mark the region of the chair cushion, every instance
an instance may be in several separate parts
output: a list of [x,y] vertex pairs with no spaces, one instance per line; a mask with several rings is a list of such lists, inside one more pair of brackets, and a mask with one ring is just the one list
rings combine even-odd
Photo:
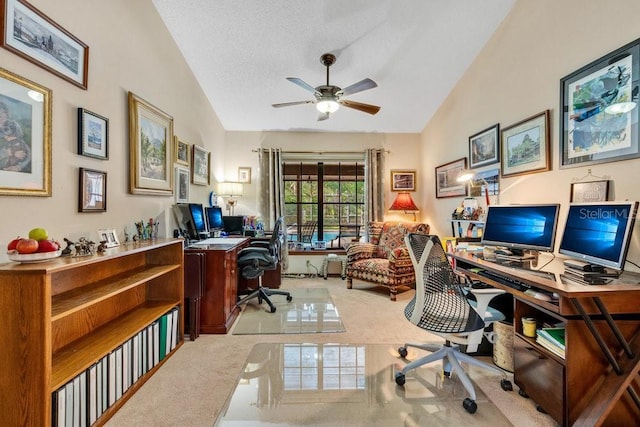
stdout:
[[428,233],[428,228],[425,224],[419,223],[409,223],[389,221],[384,223],[380,237],[378,247],[378,256],[382,258],[388,258],[392,251],[397,248],[405,246],[404,237],[409,232]]

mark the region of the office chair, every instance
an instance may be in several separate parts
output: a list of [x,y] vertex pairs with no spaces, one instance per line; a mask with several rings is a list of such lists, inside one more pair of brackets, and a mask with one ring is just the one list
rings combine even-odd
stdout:
[[283,228],[284,217],[280,217],[275,224],[271,238],[268,242],[258,241],[253,241],[250,246],[243,249],[239,252],[237,261],[238,267],[243,277],[248,280],[258,279],[258,287],[255,289],[248,289],[240,294],[246,294],[243,298],[239,294],[238,306],[254,298],[258,298],[259,305],[264,301],[269,305],[271,314],[275,312],[276,308],[269,297],[273,295],[285,295],[288,302],[293,301],[289,292],[262,287],[262,277],[267,270],[275,270],[280,261],[282,246],[285,234]]
[[461,362],[490,370],[502,376],[501,387],[505,390],[512,390],[511,382],[507,378],[506,373],[493,365],[481,361],[460,351],[458,345],[466,345],[469,340],[469,335],[476,331],[484,329],[487,323],[504,319],[504,314],[488,306],[485,316],[481,316],[466,295],[465,289],[449,262],[438,237],[434,235],[410,233],[405,236],[406,245],[409,251],[416,275],[416,294],[405,308],[405,317],[412,323],[421,328],[445,338],[445,344],[414,344],[408,343],[398,349],[401,357],[407,357],[407,347],[416,347],[433,353],[407,364],[395,377],[396,383],[401,386],[405,384],[405,376],[407,372],[434,361],[442,360],[445,376],[450,377],[452,371],[456,373],[470,397],[464,398],[463,407],[468,413],[475,413],[477,409],[475,389],[469,377],[462,367]]
[[306,221],[303,225],[301,231],[301,242],[306,243],[310,243],[312,242],[312,238],[315,231],[317,225],[317,221]]

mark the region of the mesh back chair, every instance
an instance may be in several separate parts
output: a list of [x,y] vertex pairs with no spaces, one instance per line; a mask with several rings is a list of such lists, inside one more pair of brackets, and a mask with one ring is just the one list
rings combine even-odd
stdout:
[[317,221],[307,221],[302,225],[301,232],[301,242],[306,243],[311,243],[313,235],[317,226]]
[[250,246],[241,250],[238,254],[238,259],[237,263],[241,274],[246,280],[258,279],[258,287],[255,289],[248,289],[242,292],[245,296],[240,296],[237,305],[243,304],[249,300],[257,298],[260,305],[264,300],[268,304],[271,313],[275,312],[276,308],[269,297],[273,295],[284,295],[289,303],[292,299],[290,292],[262,287],[262,277],[267,270],[275,270],[279,262],[281,262],[282,246],[285,238],[285,231],[283,226],[284,218],[280,217],[275,223],[271,239],[267,242],[256,241],[252,242]]
[[459,362],[462,362],[490,370],[502,376],[501,386],[505,390],[511,390],[512,386],[505,372],[493,365],[481,361],[459,350],[459,345],[466,345],[470,334],[485,328],[486,323],[504,319],[503,315],[495,309],[487,308],[485,316],[481,316],[466,296],[465,289],[459,278],[453,270],[437,236],[411,233],[404,237],[416,272],[416,293],[405,309],[405,316],[412,323],[421,328],[445,338],[445,344],[414,344],[408,343],[398,349],[401,356],[406,358],[408,346],[433,352],[408,364],[395,377],[397,385],[404,385],[406,373],[421,366],[439,360],[443,361],[444,374],[448,377],[455,372],[470,396],[464,399],[463,406],[468,413],[475,413],[477,409],[476,396],[473,384]]

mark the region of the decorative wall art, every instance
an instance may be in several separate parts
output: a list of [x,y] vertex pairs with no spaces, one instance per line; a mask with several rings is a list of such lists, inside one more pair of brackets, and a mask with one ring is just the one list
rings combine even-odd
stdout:
[[0,195],[45,196],[51,196],[51,110],[51,90],[0,68],[0,129],[3,129],[3,137],[0,141]]
[[210,152],[199,146],[194,144],[192,147],[192,160],[191,164],[192,180],[192,184],[203,185],[208,185],[210,182]]
[[436,198],[442,198],[463,196],[467,196],[467,187],[466,183],[461,183],[457,181],[461,171],[467,169],[467,161],[466,157],[435,167]]
[[175,197],[176,203],[188,203],[189,199],[189,188],[190,184],[189,169],[179,166],[175,166]]
[[630,159],[640,157],[639,148],[638,125],[640,114],[638,99],[640,72],[640,38],[590,63],[560,80],[561,94],[561,105],[560,142],[561,168],[579,166]]
[[23,0],[0,0],[3,14],[1,38],[0,42],[3,47],[60,77],[86,90],[88,82],[88,66],[89,48],[81,41],[29,3]]
[[130,180],[130,194],[173,195],[173,145],[174,141],[173,126],[173,118],[129,91],[128,98],[129,106]]
[[602,181],[597,181],[573,183],[571,185],[570,202],[579,203],[601,202],[609,200],[608,196],[609,190],[609,180],[604,180]]
[[106,212],[107,208],[107,173],[100,171],[83,168],[79,168],[79,199],[78,212]]
[[108,159],[108,119],[83,108],[78,108],[78,154],[101,159]]
[[175,141],[174,147],[175,157],[175,163],[188,166],[189,164],[189,144],[185,142],[180,140],[177,136],[174,137]]
[[391,191],[416,191],[416,170],[391,170]]
[[246,184],[250,184],[251,182],[251,168],[249,167],[239,167],[238,170],[238,182]]
[[499,139],[500,135],[499,130],[499,123],[492,126],[470,137],[469,138],[469,164],[471,169],[475,168],[485,166],[499,162],[500,158],[499,145]]
[[550,113],[548,109],[540,113],[523,120],[502,130],[501,145],[502,158],[501,173],[502,177],[508,177],[546,171],[550,170],[550,128],[549,121]]

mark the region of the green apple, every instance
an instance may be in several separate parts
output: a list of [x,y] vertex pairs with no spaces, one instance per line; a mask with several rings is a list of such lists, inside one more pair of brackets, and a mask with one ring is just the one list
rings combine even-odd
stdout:
[[31,239],[38,241],[44,240],[48,238],[48,234],[46,230],[43,228],[35,228],[31,230],[30,229],[28,236]]

